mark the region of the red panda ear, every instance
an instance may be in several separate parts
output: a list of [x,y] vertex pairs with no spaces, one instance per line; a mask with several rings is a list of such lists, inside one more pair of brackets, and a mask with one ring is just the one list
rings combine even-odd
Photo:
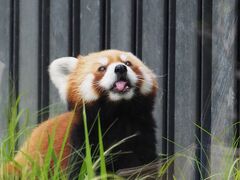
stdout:
[[52,62],[49,67],[49,71],[50,77],[51,80],[58,90],[61,98],[65,103],[66,101],[67,93],[67,89],[68,77],[73,71],[76,67],[79,60],[77,58],[71,57],[63,57],[58,59],[57,59]]

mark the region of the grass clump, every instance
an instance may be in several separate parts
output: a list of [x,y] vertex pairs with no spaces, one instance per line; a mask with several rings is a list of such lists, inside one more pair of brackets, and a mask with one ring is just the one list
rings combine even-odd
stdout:
[[[67,180],[71,172],[71,164],[68,169],[64,170],[61,169],[61,163],[63,155],[64,147],[66,146],[71,124],[70,122],[63,140],[60,152],[58,156],[55,154],[54,148],[55,126],[52,132],[48,137],[48,147],[44,158],[41,163],[40,167],[39,162],[35,162],[29,155],[22,152],[29,164],[32,170],[30,170],[14,161],[15,156],[18,142],[21,137],[25,136],[25,132],[29,132],[28,131],[26,120],[19,129],[19,125],[20,119],[22,119],[27,110],[18,110],[20,100],[20,96],[12,105],[9,110],[8,115],[8,127],[6,132],[6,136],[1,140],[0,155],[0,179],[9,180],[16,179],[20,178],[17,175],[7,174],[4,169],[4,165],[8,162],[13,163],[17,168],[21,169],[21,180],[38,179]],[[100,179],[107,180],[108,177],[118,177],[115,175],[107,174],[106,165],[105,155],[109,153],[113,147],[108,151],[104,151],[103,142],[103,136],[101,130],[101,126],[99,114],[97,120],[98,120],[99,152],[98,158],[93,158],[89,137],[89,132],[88,132],[86,111],[84,105],[83,112],[84,131],[85,137],[85,149],[82,148],[81,151],[85,151],[86,156],[83,159],[82,168],[81,166],[79,176],[75,178],[79,180],[86,179]],[[41,143],[42,139],[40,137],[39,142],[36,142],[36,146]],[[97,174],[95,173],[98,167],[101,171]],[[72,153],[78,153],[77,151]]]
[[[34,161],[28,154],[24,154],[29,163],[32,168],[30,170],[14,161],[14,157],[19,146],[20,139],[24,137],[28,134],[29,130],[27,126],[29,119],[29,111],[25,110],[19,109],[20,97],[10,104],[12,104],[10,108],[8,108],[8,126],[6,132],[6,137],[1,140],[0,155],[0,166],[10,161],[15,164],[18,168],[22,169],[22,180],[37,179],[43,180],[47,179],[58,180],[67,180],[72,170],[71,164],[66,170],[61,169],[61,161],[63,161],[63,154],[64,148],[67,144],[67,140],[70,129],[70,123],[64,137],[60,151],[60,152],[57,156],[54,150],[54,143],[55,131],[48,136],[49,145],[40,167],[39,162]],[[83,148],[72,153],[82,154],[80,151],[84,151],[85,157],[82,157],[82,164],[79,175],[75,178],[76,180],[93,179],[99,179],[103,180],[112,179],[124,179],[116,174],[109,174],[106,167],[109,160],[105,158],[110,154],[113,149],[132,138],[136,136],[133,135],[118,142],[107,149],[104,149],[103,136],[101,125],[101,121],[99,113],[96,120],[98,128],[98,140],[99,142],[97,150],[93,150],[91,147],[89,136],[90,131],[88,131],[87,118],[85,107],[83,105],[83,117],[85,141]],[[185,151],[178,152],[171,156],[162,155],[161,162],[158,162],[156,172],[151,172],[155,175],[149,174],[141,175],[145,168],[148,168],[148,164],[133,171],[129,175],[125,176],[125,179],[139,179],[140,180],[155,177],[159,179],[165,179],[170,167],[175,165],[175,173],[167,175],[172,179],[189,179],[185,172],[194,171],[198,171],[201,177],[201,170],[203,166],[196,156],[195,152],[197,147],[185,148],[174,142],[171,142],[180,147]],[[208,178],[200,178],[205,180],[209,179],[240,180],[240,161],[238,145],[239,143],[239,138],[232,142],[232,147],[225,148],[220,158],[224,165],[222,169],[218,169],[218,171],[212,171]],[[224,142],[221,141],[221,137],[216,137],[199,126],[195,125],[210,136],[213,144],[214,142],[218,144],[217,149],[219,152],[222,147],[225,147]],[[2,167],[0,170],[0,179],[8,180],[17,179],[18,177],[6,173]],[[191,164],[190,169],[184,170],[183,162],[180,167],[176,161],[184,162],[185,160]],[[216,163],[215,167],[220,167],[220,165]],[[210,148],[213,152],[214,145]],[[19,125],[21,120],[21,128]],[[39,139],[39,143],[41,143],[41,139]],[[208,164],[211,164],[210,159]]]

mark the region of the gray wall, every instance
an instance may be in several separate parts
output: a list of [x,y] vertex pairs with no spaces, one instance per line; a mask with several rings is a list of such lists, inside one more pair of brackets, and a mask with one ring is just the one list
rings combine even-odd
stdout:
[[[81,54],[86,54],[91,52],[110,48],[131,51],[141,58],[157,75],[159,83],[159,89],[154,114],[157,126],[158,152],[170,155],[179,151],[198,158],[202,164],[201,173],[197,173],[195,164],[183,158],[175,161],[175,165],[169,169],[169,173],[175,172],[176,176],[180,177],[183,168],[187,179],[198,178],[209,175],[205,167],[211,167],[213,174],[219,171],[221,164],[216,151],[221,152],[220,147],[224,149],[232,146],[234,132],[238,132],[239,127],[232,126],[238,116],[238,103],[239,83],[235,77],[235,72],[239,58],[238,15],[237,8],[237,0],[175,0],[50,0],[18,0],[0,0],[0,129],[0,138],[4,137],[4,131],[7,125],[6,110],[8,103],[8,98],[11,92],[11,87],[16,87],[16,94],[23,96],[18,109],[29,109],[31,113],[29,127],[36,124],[49,117],[67,109],[59,99],[56,88],[49,81],[47,73],[47,67],[49,63],[58,57]],[[45,113],[37,113],[43,108],[47,108]],[[221,144],[215,140],[220,138]],[[217,161],[220,166],[215,166]],[[203,126],[203,130],[197,126]]]

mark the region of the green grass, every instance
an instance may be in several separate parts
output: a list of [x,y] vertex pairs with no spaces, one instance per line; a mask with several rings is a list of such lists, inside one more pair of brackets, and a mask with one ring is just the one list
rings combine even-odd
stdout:
[[[84,160],[84,162],[86,166],[86,173],[87,179],[93,179],[95,175],[93,167],[91,152],[91,148],[89,140],[89,135],[88,131],[86,114],[85,105],[83,105],[83,118],[85,134],[85,138],[86,152],[86,156]],[[81,171],[80,174],[82,174]]]
[[[10,161],[14,163],[18,167],[22,170],[22,180],[33,179],[37,179],[35,178],[46,180],[44,179],[63,180],[67,179],[71,171],[71,165],[67,170],[62,170],[60,166],[64,148],[67,142],[67,138],[69,134],[70,126],[70,122],[67,131],[64,137],[59,156],[55,154],[53,146],[54,144],[55,130],[49,135],[48,139],[49,145],[44,158],[41,166],[30,157],[26,154],[24,154],[25,157],[31,165],[32,169],[30,170],[26,169],[16,162],[14,162],[14,157],[16,153],[17,145],[20,138],[25,135],[28,130],[27,125],[28,117],[22,124],[21,128],[19,130],[19,122],[28,111],[24,110],[18,110],[20,100],[20,96],[12,105],[8,112],[8,120],[9,118],[7,133],[6,137],[1,141],[0,156],[0,166]],[[98,123],[99,149],[94,151],[98,152],[97,158],[93,157],[89,138],[89,134],[87,124],[86,112],[84,105],[83,112],[83,116],[85,139],[85,149],[81,149],[86,155],[83,161],[79,176],[76,178],[80,180],[85,179],[101,179],[105,180],[109,177],[121,178],[116,175],[108,174],[106,168],[106,162],[105,157],[111,150],[118,145],[112,147],[104,152],[103,141],[102,142],[103,136],[101,130],[101,125],[99,115],[97,119]],[[11,179],[18,178],[4,172],[2,166],[1,166],[0,175],[0,179]],[[52,162],[50,161],[54,161],[54,165],[53,170],[49,171]],[[43,139],[39,139],[39,142],[36,142],[36,146],[40,145]],[[97,168],[100,168],[100,172],[97,176],[96,172]],[[76,151],[75,154],[80,152]]]
[[[161,155],[164,162],[160,168],[158,174],[160,179],[165,177],[168,173],[168,169],[172,166],[174,166],[175,174],[168,174],[171,179],[189,179],[188,173],[196,171],[198,172],[202,180],[209,180],[207,179],[216,180],[240,180],[240,153],[238,145],[239,145],[239,141],[240,137],[236,139],[232,138],[232,140],[227,142],[223,140],[228,133],[232,134],[234,128],[239,122],[237,123],[225,128],[222,132],[218,132],[218,136],[212,134],[195,123],[196,128],[198,128],[203,132],[210,137],[212,141],[210,145],[208,150],[211,150],[211,154],[207,158],[207,162],[210,166],[209,175],[208,177],[204,178],[200,168],[206,168],[198,159],[195,154],[196,148],[194,145],[187,148],[180,145],[173,141],[166,139],[168,141],[173,144],[180,149],[184,149],[180,152],[177,152],[171,156],[167,157],[163,154]],[[200,145],[200,148],[207,154],[204,150],[202,145],[197,137],[195,137]],[[184,169],[187,163],[188,167],[187,169]],[[194,176],[191,177],[194,178]]]
[[[7,162],[12,161],[18,167],[22,169],[22,180],[36,179],[37,178],[41,180],[49,179],[56,180],[67,180],[74,165],[74,161],[68,168],[69,169],[62,170],[60,166],[63,154],[64,147],[66,146],[70,128],[70,123],[65,136],[63,140],[60,152],[58,156],[55,154],[53,146],[54,142],[55,131],[49,135],[48,139],[49,145],[41,166],[25,153],[24,155],[31,165],[32,169],[29,170],[14,161],[14,157],[18,148],[19,148],[22,141],[21,139],[25,139],[29,134],[31,128],[28,127],[28,123],[30,118],[29,111],[25,110],[19,109],[20,97],[13,101],[7,111],[8,126],[6,132],[6,137],[1,141],[0,154],[0,166]],[[85,151],[85,157],[83,157],[82,167],[80,169],[80,174],[75,178],[79,180],[88,179],[96,179],[106,180],[110,178],[119,179],[124,179],[116,174],[108,173],[106,166],[112,160],[105,158],[110,156],[112,150],[121,144],[124,143],[135,136],[135,134],[122,140],[113,145],[106,150],[103,145],[103,141],[104,133],[102,133],[100,115],[95,119],[98,127],[98,137],[99,143],[97,149],[91,149],[89,135],[92,129],[88,127],[85,106],[83,106],[83,117],[85,141],[84,146],[79,150],[74,151],[73,154],[77,154],[81,155],[81,151]],[[161,155],[161,165],[158,170],[157,175],[159,179],[163,179],[167,173],[168,169],[175,164],[175,174],[168,175],[173,179],[187,179],[187,173],[196,169],[202,178],[201,170],[202,165],[195,155],[195,147],[186,148],[169,140],[167,140],[184,150],[169,157],[165,155]],[[237,154],[238,150],[237,146],[239,142],[239,139],[233,141],[232,145],[230,147],[223,149],[220,159],[223,164],[212,165],[217,168],[222,166],[223,168],[213,172],[210,175],[207,179],[240,180],[240,158],[235,156]],[[222,141],[222,137],[217,137],[206,131],[196,124],[196,127],[200,129],[211,137],[214,144],[221,148],[226,146]],[[0,179],[9,180],[16,179],[18,178],[7,174],[0,168]],[[147,179],[149,175],[144,175],[142,176],[137,174],[135,177],[140,180]],[[227,133],[226,131],[231,131],[233,127],[228,127],[222,134]],[[190,164],[190,168],[184,170],[185,164]],[[36,141],[36,146],[40,145],[42,140],[40,138],[38,143]],[[53,169],[49,171],[52,161],[54,165]],[[175,162],[182,162],[180,164]]]
[[98,112],[98,130],[99,144],[100,160],[100,172],[102,176],[102,180],[107,180],[107,176],[106,178],[107,173],[106,164],[104,152],[103,140],[101,128],[100,116]]

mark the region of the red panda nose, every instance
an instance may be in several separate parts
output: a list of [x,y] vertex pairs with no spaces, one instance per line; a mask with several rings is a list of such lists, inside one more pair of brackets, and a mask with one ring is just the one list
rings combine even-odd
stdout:
[[118,65],[114,68],[116,69],[113,71],[117,74],[121,74],[121,75],[126,73],[127,71],[127,67],[124,65],[120,65],[122,64]]

